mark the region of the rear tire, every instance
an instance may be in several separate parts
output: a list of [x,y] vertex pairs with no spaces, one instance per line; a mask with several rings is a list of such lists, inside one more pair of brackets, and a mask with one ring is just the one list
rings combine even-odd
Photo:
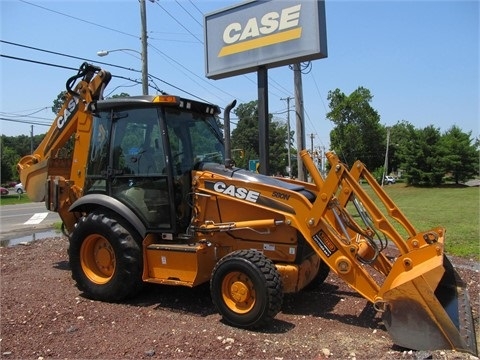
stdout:
[[324,283],[330,272],[330,267],[322,260],[320,260],[320,264],[318,272],[314,279],[306,286],[305,285],[304,290],[309,291],[315,290],[317,288]]
[[142,285],[142,274],[143,266],[140,236],[134,231],[129,230],[129,225],[123,220],[114,215],[94,212],[81,218],[70,237],[69,258],[72,273],[72,277],[76,282],[78,287],[89,298],[103,301],[116,302],[135,295],[140,289]]
[[256,328],[264,326],[272,320],[281,309],[283,298],[283,289],[280,275],[272,261],[256,250],[240,250],[227,255],[218,262],[213,271],[210,285],[210,289],[213,302],[225,321],[231,325],[241,328]]

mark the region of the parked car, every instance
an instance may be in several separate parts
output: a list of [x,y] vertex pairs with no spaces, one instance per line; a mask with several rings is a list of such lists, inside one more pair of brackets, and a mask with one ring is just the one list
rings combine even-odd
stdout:
[[19,184],[16,184],[14,188],[17,193],[19,194],[23,194],[24,192],[24,188],[22,183],[17,183]]
[[7,188],[1,187],[0,188],[0,196],[4,196],[9,194],[9,190]]
[[387,184],[394,184],[396,183],[396,179],[392,176],[385,176],[385,181],[383,181]]

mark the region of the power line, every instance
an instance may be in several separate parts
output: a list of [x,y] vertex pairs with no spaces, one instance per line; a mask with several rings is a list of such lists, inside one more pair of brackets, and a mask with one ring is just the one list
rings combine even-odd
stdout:
[[[102,25],[55,10],[24,0],[19,0],[23,3],[49,12],[94,26],[130,37],[138,38],[138,36],[113,28]],[[139,70],[108,63],[91,60],[66,54],[14,43],[6,41],[1,41],[7,44],[24,47],[32,50],[41,51],[55,55],[69,57],[67,58],[86,60],[95,63],[106,65],[117,68],[140,73]],[[195,77],[200,79],[224,94],[234,98],[236,97],[214,85],[186,68],[183,64],[162,52],[152,45],[148,45],[154,49],[165,57],[176,63],[176,64],[190,73]],[[199,38],[182,23],[175,18],[169,11],[156,0],[155,3],[168,15],[174,20],[186,31],[201,44],[203,44],[203,40]],[[78,70],[75,68],[28,59],[24,59],[7,55],[2,56],[16,60],[24,61],[71,70]],[[201,98],[166,81],[150,75],[151,80],[155,78],[160,81],[199,99]],[[290,92],[272,78],[272,87],[278,90],[282,93],[290,94]],[[195,22],[203,28],[203,24],[198,21],[189,10],[182,6],[178,0],[176,0],[177,5],[181,7]],[[115,77],[125,79],[134,83],[139,84],[138,80],[129,79],[129,78],[116,75],[111,75]],[[190,3],[196,11],[203,16],[203,12],[198,8],[194,2],[190,0]],[[207,91],[207,89],[196,82],[195,83]],[[247,80],[254,82],[244,75]],[[152,86],[159,91],[163,91],[156,87]],[[276,95],[270,90],[269,93]],[[187,76],[188,77],[193,81],[191,77]],[[245,100],[240,100],[244,102]]]
[[[125,67],[117,65],[74,56],[52,51],[37,48],[25,45],[17,44],[12,42],[0,40],[0,41],[10,45],[19,46],[29,49],[49,53],[54,55],[63,56],[84,61],[89,61],[95,63],[114,67],[126,70],[140,73],[140,70]],[[50,12],[95,26],[99,27],[125,35],[138,38],[138,36],[134,35],[108,27],[75,17],[65,13],[50,9],[46,7],[35,4],[25,0],[19,0],[22,2],[29,5],[37,7]],[[155,50],[159,53],[190,73],[204,82],[231,98],[237,98],[231,94],[207,81],[191,71],[178,61],[169,56],[151,44],[147,45]],[[184,29],[201,44],[204,42],[199,38],[185,26],[180,22],[157,1],[155,3],[168,15],[173,19]],[[11,58],[24,61],[62,68],[60,65],[54,65],[42,62],[38,62],[34,60],[29,60],[11,57]],[[188,14],[194,19],[193,15],[177,2],[177,4]],[[189,92],[178,87],[170,84],[171,86],[184,92],[190,94]],[[191,1],[191,3],[198,12],[203,15],[203,13]],[[207,89],[196,82],[195,83],[207,91]],[[62,67],[67,69],[78,70],[68,67]],[[202,24],[197,21],[196,22],[203,28]],[[249,81],[253,81],[247,77],[246,77]],[[191,77],[187,76],[191,80],[193,81]],[[271,93],[278,97],[279,95],[275,94]],[[280,89],[273,85],[274,88]],[[136,80],[131,80],[136,83]],[[161,91],[161,90],[157,88],[155,89]],[[200,99],[197,95],[195,97]],[[244,102],[246,100],[240,100]]]
[[52,51],[31,46],[17,43],[4,40],[0,40],[1,43],[4,43],[10,45],[28,49],[60,56],[69,58],[73,59],[77,59],[82,61],[86,61],[99,64],[106,65],[126,70],[140,73],[142,71],[122,66],[95,60],[88,59],[84,57],[81,57],[70,55],[63,53]]
[[[168,36],[164,38],[154,37],[149,35],[148,38],[150,40],[165,42],[172,42],[197,44],[198,42],[199,41],[187,40],[173,39],[168,35],[174,35],[189,36],[190,38],[190,34],[180,33],[161,32],[153,31],[148,31],[149,34],[159,34]],[[148,45],[151,46],[150,42]]]
[[[79,69],[50,63],[42,62],[30,59],[15,57],[3,54],[0,54],[0,56],[16,60],[30,62],[43,65],[48,66],[63,68],[76,71]],[[168,82],[153,75],[149,74],[149,76],[168,85],[189,95],[208,103],[210,102],[198,96]],[[123,79],[139,84],[141,84],[141,82],[137,80],[131,79],[123,76],[117,75],[112,75],[112,77]],[[161,89],[155,88],[157,91],[163,92]]]
[[[47,117],[41,117],[26,115],[27,116],[23,116],[23,117],[31,119],[34,119],[46,121],[51,121],[51,117],[45,118]],[[0,116],[6,116],[10,118],[13,116],[14,117],[22,117],[22,115],[12,115],[11,113],[7,113],[4,112],[0,113]]]
[[47,123],[36,122],[32,121],[24,120],[12,119],[1,117],[0,116],[0,120],[4,121],[8,121],[18,123],[35,125],[42,126],[47,126],[47,127],[51,126],[51,122],[47,124]]
[[78,69],[79,68],[74,68],[61,65],[48,63],[30,59],[21,58],[7,55],[3,54],[0,54],[0,57],[3,57],[15,60],[29,62],[42,65],[48,66],[61,68],[71,70],[77,71]]
[[[133,35],[91,22],[54,10],[39,5],[33,4],[25,0],[20,0],[26,4],[38,7],[44,10],[48,11],[70,18],[80,21],[112,31],[133,37]],[[184,29],[200,43],[203,44],[203,41],[201,40],[166,10],[163,6],[156,2],[159,7],[163,9],[163,11],[171,17]],[[148,45],[164,56],[175,62],[175,63],[195,76],[199,76],[189,70],[182,64],[171,57],[162,52],[149,43]],[[96,63],[120,68],[131,71],[139,72],[141,71],[120,66],[102,62],[89,60],[82,58],[79,59]],[[44,51],[55,55],[66,56],[72,58],[77,58],[69,55],[27,46],[23,46],[27,48],[39,51]],[[208,82],[206,83],[231,97],[235,97],[223,90],[212,85],[212,84]],[[191,95],[189,92],[162,80],[164,82],[171,85],[173,87]],[[20,46],[21,45],[5,41],[7,44]],[[181,8],[192,17],[194,17],[183,7]],[[206,88],[201,86],[204,90],[208,91]],[[202,77],[201,80],[207,82]],[[203,27],[198,21],[196,22]],[[157,88],[155,89],[161,91],[161,90]],[[195,97],[200,99],[197,95]]]
[[[157,53],[161,55],[165,58],[170,62],[175,64],[203,82],[207,83],[210,86],[216,89],[226,95],[231,96],[229,97],[234,97],[233,95],[220,88],[209,82],[203,77],[201,77],[192,71],[190,70],[182,64],[156,47],[152,45],[150,45]],[[193,81],[198,85],[208,91],[207,89],[202,86],[182,71],[189,79]],[[181,90],[187,93],[189,93],[187,91],[183,90]]]
[[313,81],[318,94],[321,100],[323,107],[325,111],[325,113],[328,113],[328,111],[327,109],[324,101],[318,86],[314,76],[313,77],[313,73],[311,73],[311,76]]
[[175,17],[162,6],[159,2],[155,2],[157,5],[178,24],[184,29],[199,42],[203,45],[203,41],[201,40],[186,27]]
[[14,113],[10,114],[2,112],[0,112],[0,114],[8,116],[17,117],[28,117],[35,114],[45,110],[49,108],[47,107],[43,107],[39,109],[38,109],[35,111],[28,114],[16,114]]
[[201,26],[203,30],[203,24],[198,21],[193,15],[184,8],[178,0],[175,0],[176,3],[191,17],[196,23]]
[[[7,44],[26,48],[32,50],[38,51],[80,60],[92,62],[119,68],[121,69],[135,72],[140,73],[140,70],[138,70],[104,62],[99,62],[66,54],[33,47],[3,40],[0,41]],[[76,71],[79,69],[77,68],[70,67],[57,64],[49,63],[31,59],[17,57],[9,55],[4,54],[0,54],[1,57],[9,58],[15,60],[27,62],[48,66],[62,68]],[[181,88],[155,76],[149,73],[149,77],[153,78],[187,94],[196,98],[201,99],[200,97],[193,94]],[[136,84],[142,84],[139,80],[132,79],[124,76],[112,74],[112,78],[113,77],[130,81]],[[151,46],[165,56],[167,56],[170,60],[175,61],[175,60],[165,54],[156,48],[157,47]],[[155,87],[155,90],[163,92],[160,88]],[[183,65],[177,62],[181,66],[183,67]]]
[[[76,71],[78,71],[78,68],[70,67],[62,65],[49,63],[25,58],[21,58],[3,54],[0,54],[0,57],[3,57],[15,60],[33,63],[41,65],[54,67],[66,69]],[[112,77],[128,80],[137,83],[141,84],[141,82],[137,80],[131,79],[120,75],[116,75],[112,74]],[[138,71],[138,70],[131,69],[126,68],[124,69],[135,71],[139,72]]]
[[189,0],[190,4],[203,16],[204,15],[202,11],[198,8],[192,0]]
[[[195,77],[215,88],[221,92],[235,99],[235,97],[224,90],[212,85],[212,83],[207,81],[202,77],[199,77],[198,75],[191,71],[182,64],[163,52],[157,48],[150,44],[150,47],[154,48],[157,52],[187,71]],[[196,37],[189,29],[180,22],[157,1],[155,2],[159,7],[185,30],[202,44],[204,44],[204,42]],[[203,24],[197,21],[190,12],[181,5],[178,0],[176,0],[176,3],[191,17],[203,28]],[[272,87],[275,88],[281,92],[286,91],[285,88],[280,89],[281,85],[276,82],[272,79],[273,84]],[[281,95],[275,94],[270,90],[268,92],[277,97]],[[203,14],[193,3],[192,5],[196,8],[199,13],[203,15]],[[197,82],[193,80],[197,85],[207,90]],[[253,82],[253,81],[244,75],[246,79]],[[186,76],[190,79],[192,77]],[[222,98],[221,100],[225,102]],[[244,100],[241,101],[245,102]],[[274,85],[277,84],[277,86]]]
[[20,2],[43,9],[43,10],[55,13],[72,19],[92,25],[98,27],[111,31],[125,35],[131,37],[138,38],[138,35],[134,35],[115,29],[102,25],[86,20],[70,15],[54,10],[45,7],[40,5],[29,2],[25,0],[19,0]]

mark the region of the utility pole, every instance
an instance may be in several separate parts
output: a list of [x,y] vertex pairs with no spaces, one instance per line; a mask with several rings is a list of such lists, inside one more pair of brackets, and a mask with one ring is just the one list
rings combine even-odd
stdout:
[[386,148],[385,159],[383,176],[382,178],[381,185],[383,188],[385,177],[388,173],[388,154],[390,135],[390,129],[391,128],[387,127],[387,133]]
[[310,133],[311,145],[311,150],[312,156],[314,151],[313,140],[315,135],[312,133],[311,135]]
[[291,140],[290,136],[291,132],[290,127],[290,103],[291,97],[286,97],[288,98],[281,98],[281,100],[286,100],[287,102],[287,138],[288,168],[288,174],[289,178],[292,178],[291,159]]
[[139,0],[140,4],[141,26],[141,38],[142,50],[141,54],[142,62],[142,83],[143,95],[148,95],[148,65],[147,44],[147,40],[146,9],[145,0]]
[[323,176],[326,176],[326,163],[325,150],[325,146],[322,146],[321,149],[321,172]]
[[33,148],[33,125],[31,125],[31,130],[30,134],[31,140],[30,145],[31,149],[30,150],[30,154],[33,154],[34,149]]
[[296,127],[297,149],[298,179],[302,181],[307,181],[302,159],[300,155],[301,150],[305,149],[305,137],[304,114],[302,80],[301,67],[300,63],[293,64],[294,77],[295,97],[296,119]]

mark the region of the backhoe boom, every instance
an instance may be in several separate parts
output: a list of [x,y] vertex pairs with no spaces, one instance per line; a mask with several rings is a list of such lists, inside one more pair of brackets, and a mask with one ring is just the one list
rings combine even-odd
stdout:
[[[21,181],[24,185],[28,195],[33,201],[45,201],[48,181],[67,181],[67,194],[63,194],[64,201],[71,202],[80,197],[85,179],[85,169],[87,162],[87,152],[90,142],[92,119],[91,111],[95,106],[96,101],[102,99],[103,90],[112,77],[108,72],[85,62],[80,68],[77,74],[67,80],[67,91],[64,103],[44,138],[33,154],[25,156],[20,160],[17,166]],[[65,222],[64,216],[68,217],[68,206],[63,207],[46,201],[47,209],[58,211]],[[79,83],[72,89],[75,82],[80,79]]]

